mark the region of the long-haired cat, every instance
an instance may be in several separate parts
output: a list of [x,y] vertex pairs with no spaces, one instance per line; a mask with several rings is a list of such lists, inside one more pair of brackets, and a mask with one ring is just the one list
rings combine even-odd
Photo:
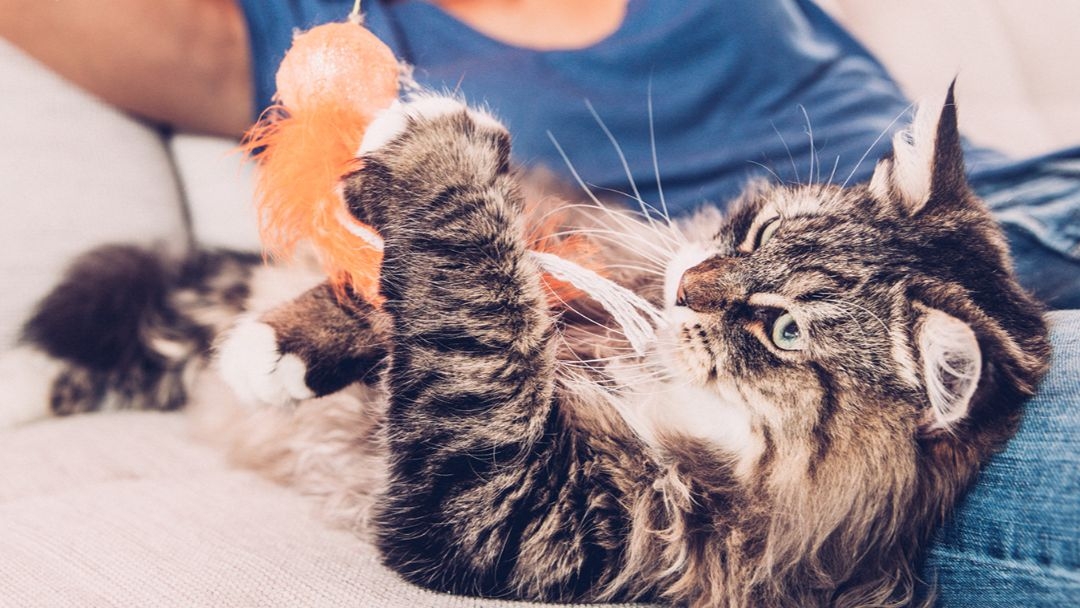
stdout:
[[[201,407],[251,464],[331,500],[338,515],[365,525],[387,565],[415,584],[459,594],[559,601],[657,600],[697,606],[817,606],[906,605],[918,586],[914,568],[921,550],[987,460],[1015,433],[1023,403],[1046,370],[1050,346],[1039,308],[1015,281],[1001,231],[967,185],[951,90],[943,106],[922,111],[866,185],[755,185],[723,215],[707,209],[674,226],[598,206],[561,204],[563,226],[593,237],[595,259],[610,278],[662,306],[665,318],[648,353],[635,353],[606,312],[583,295],[553,303],[524,235],[555,203],[526,210],[523,182],[511,165],[509,135],[493,118],[448,99],[426,98],[389,110],[372,125],[361,151],[362,167],[345,180],[349,211],[381,233],[385,245],[379,308],[320,284],[280,307],[246,316],[220,341],[221,370],[231,384],[256,401],[293,402],[359,385],[361,395],[300,402],[298,410],[237,410],[201,398]],[[182,403],[192,369],[249,292],[250,260],[210,254],[177,269],[129,248],[113,248],[84,259],[27,324],[26,341],[64,363],[51,390],[52,409],[59,413],[95,409],[104,401],[167,409]],[[107,330],[94,323],[107,317],[120,322]]]

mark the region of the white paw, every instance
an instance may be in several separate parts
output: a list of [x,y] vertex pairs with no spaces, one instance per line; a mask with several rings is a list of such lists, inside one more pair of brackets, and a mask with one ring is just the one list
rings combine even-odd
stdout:
[[435,95],[419,95],[406,102],[395,101],[390,107],[378,112],[366,131],[357,154],[359,156],[378,149],[397,138],[408,126],[410,118],[431,120],[444,116],[463,112],[467,112],[472,120],[480,126],[501,131],[506,131],[505,127],[489,113],[483,110],[469,108],[462,102],[455,98]]
[[9,428],[48,417],[51,413],[50,404],[52,385],[62,368],[61,362],[32,347],[19,347],[3,353],[0,357],[0,429]]
[[379,149],[400,135],[408,125],[408,116],[402,109],[404,105],[399,101],[395,101],[391,106],[378,112],[365,131],[357,156]]
[[242,401],[251,404],[260,404],[284,406],[316,396],[305,384],[306,364],[295,354],[283,354],[278,351],[276,333],[272,327],[249,317],[241,319],[233,329],[228,332],[218,347],[216,363],[221,376]]

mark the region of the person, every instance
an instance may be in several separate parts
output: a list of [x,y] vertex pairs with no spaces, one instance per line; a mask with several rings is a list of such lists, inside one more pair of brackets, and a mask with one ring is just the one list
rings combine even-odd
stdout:
[[[571,167],[597,190],[634,193],[649,202],[683,214],[705,200],[724,202],[756,175],[787,181],[865,182],[895,131],[906,123],[910,102],[876,59],[810,0],[591,0],[519,0],[366,1],[364,24],[414,69],[415,80],[428,89],[456,91],[472,103],[487,104],[511,128],[517,160],[571,177]],[[273,99],[275,70],[296,29],[345,18],[353,0],[166,0],[149,9],[136,2],[107,14],[109,43],[95,59],[69,57],[31,16],[48,16],[53,31],[84,38],[101,35],[99,8],[65,7],[62,15],[54,3],[8,0],[20,6],[20,18],[0,17],[0,34],[129,111],[182,128],[239,134]],[[935,580],[941,606],[1059,606],[1080,603],[1080,388],[1080,313],[1069,311],[1052,314],[1053,364],[1016,437],[990,465],[930,550],[924,577]],[[1080,308],[1080,177],[1075,169],[1080,147],[1019,161],[968,143],[967,158],[972,186],[993,207],[1007,234],[1022,282],[1054,309]],[[175,62],[177,48],[193,49],[189,61]]]

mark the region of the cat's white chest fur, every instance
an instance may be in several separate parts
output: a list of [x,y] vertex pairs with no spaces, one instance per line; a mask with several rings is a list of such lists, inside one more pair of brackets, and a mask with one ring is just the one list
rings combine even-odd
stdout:
[[[759,433],[755,431],[752,417],[737,390],[721,385],[707,388],[690,385],[684,382],[656,380],[632,380],[628,378],[630,388],[618,405],[619,412],[631,427],[646,442],[662,450],[660,438],[683,436],[703,440],[716,447],[719,452],[730,454],[736,475],[744,479],[754,470],[754,466],[764,451],[764,441]],[[617,378],[621,375],[617,368],[612,371]]]

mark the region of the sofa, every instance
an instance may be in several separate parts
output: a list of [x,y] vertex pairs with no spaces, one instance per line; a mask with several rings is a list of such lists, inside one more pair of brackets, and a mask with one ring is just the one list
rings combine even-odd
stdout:
[[[0,563],[0,606],[350,606],[421,607],[512,606],[517,604],[440,595],[411,586],[381,566],[371,545],[320,518],[317,501],[230,463],[223,450],[200,439],[183,413],[118,412],[52,419],[11,426],[2,412],[26,411],[28,395],[17,386],[22,379],[0,374]],[[257,249],[250,169],[234,151],[237,142],[162,130],[133,119],[85,94],[0,38],[0,266],[5,288],[0,303],[0,341],[12,345],[20,321],[76,253],[103,242],[137,241],[179,252],[191,244]],[[957,73],[962,126],[972,139],[1022,156],[1080,143],[1080,80],[1075,63],[1080,47],[1073,30],[1080,21],[1080,3],[1061,1],[953,0],[949,1],[821,0],[821,4],[880,56],[912,98],[940,92]]]

